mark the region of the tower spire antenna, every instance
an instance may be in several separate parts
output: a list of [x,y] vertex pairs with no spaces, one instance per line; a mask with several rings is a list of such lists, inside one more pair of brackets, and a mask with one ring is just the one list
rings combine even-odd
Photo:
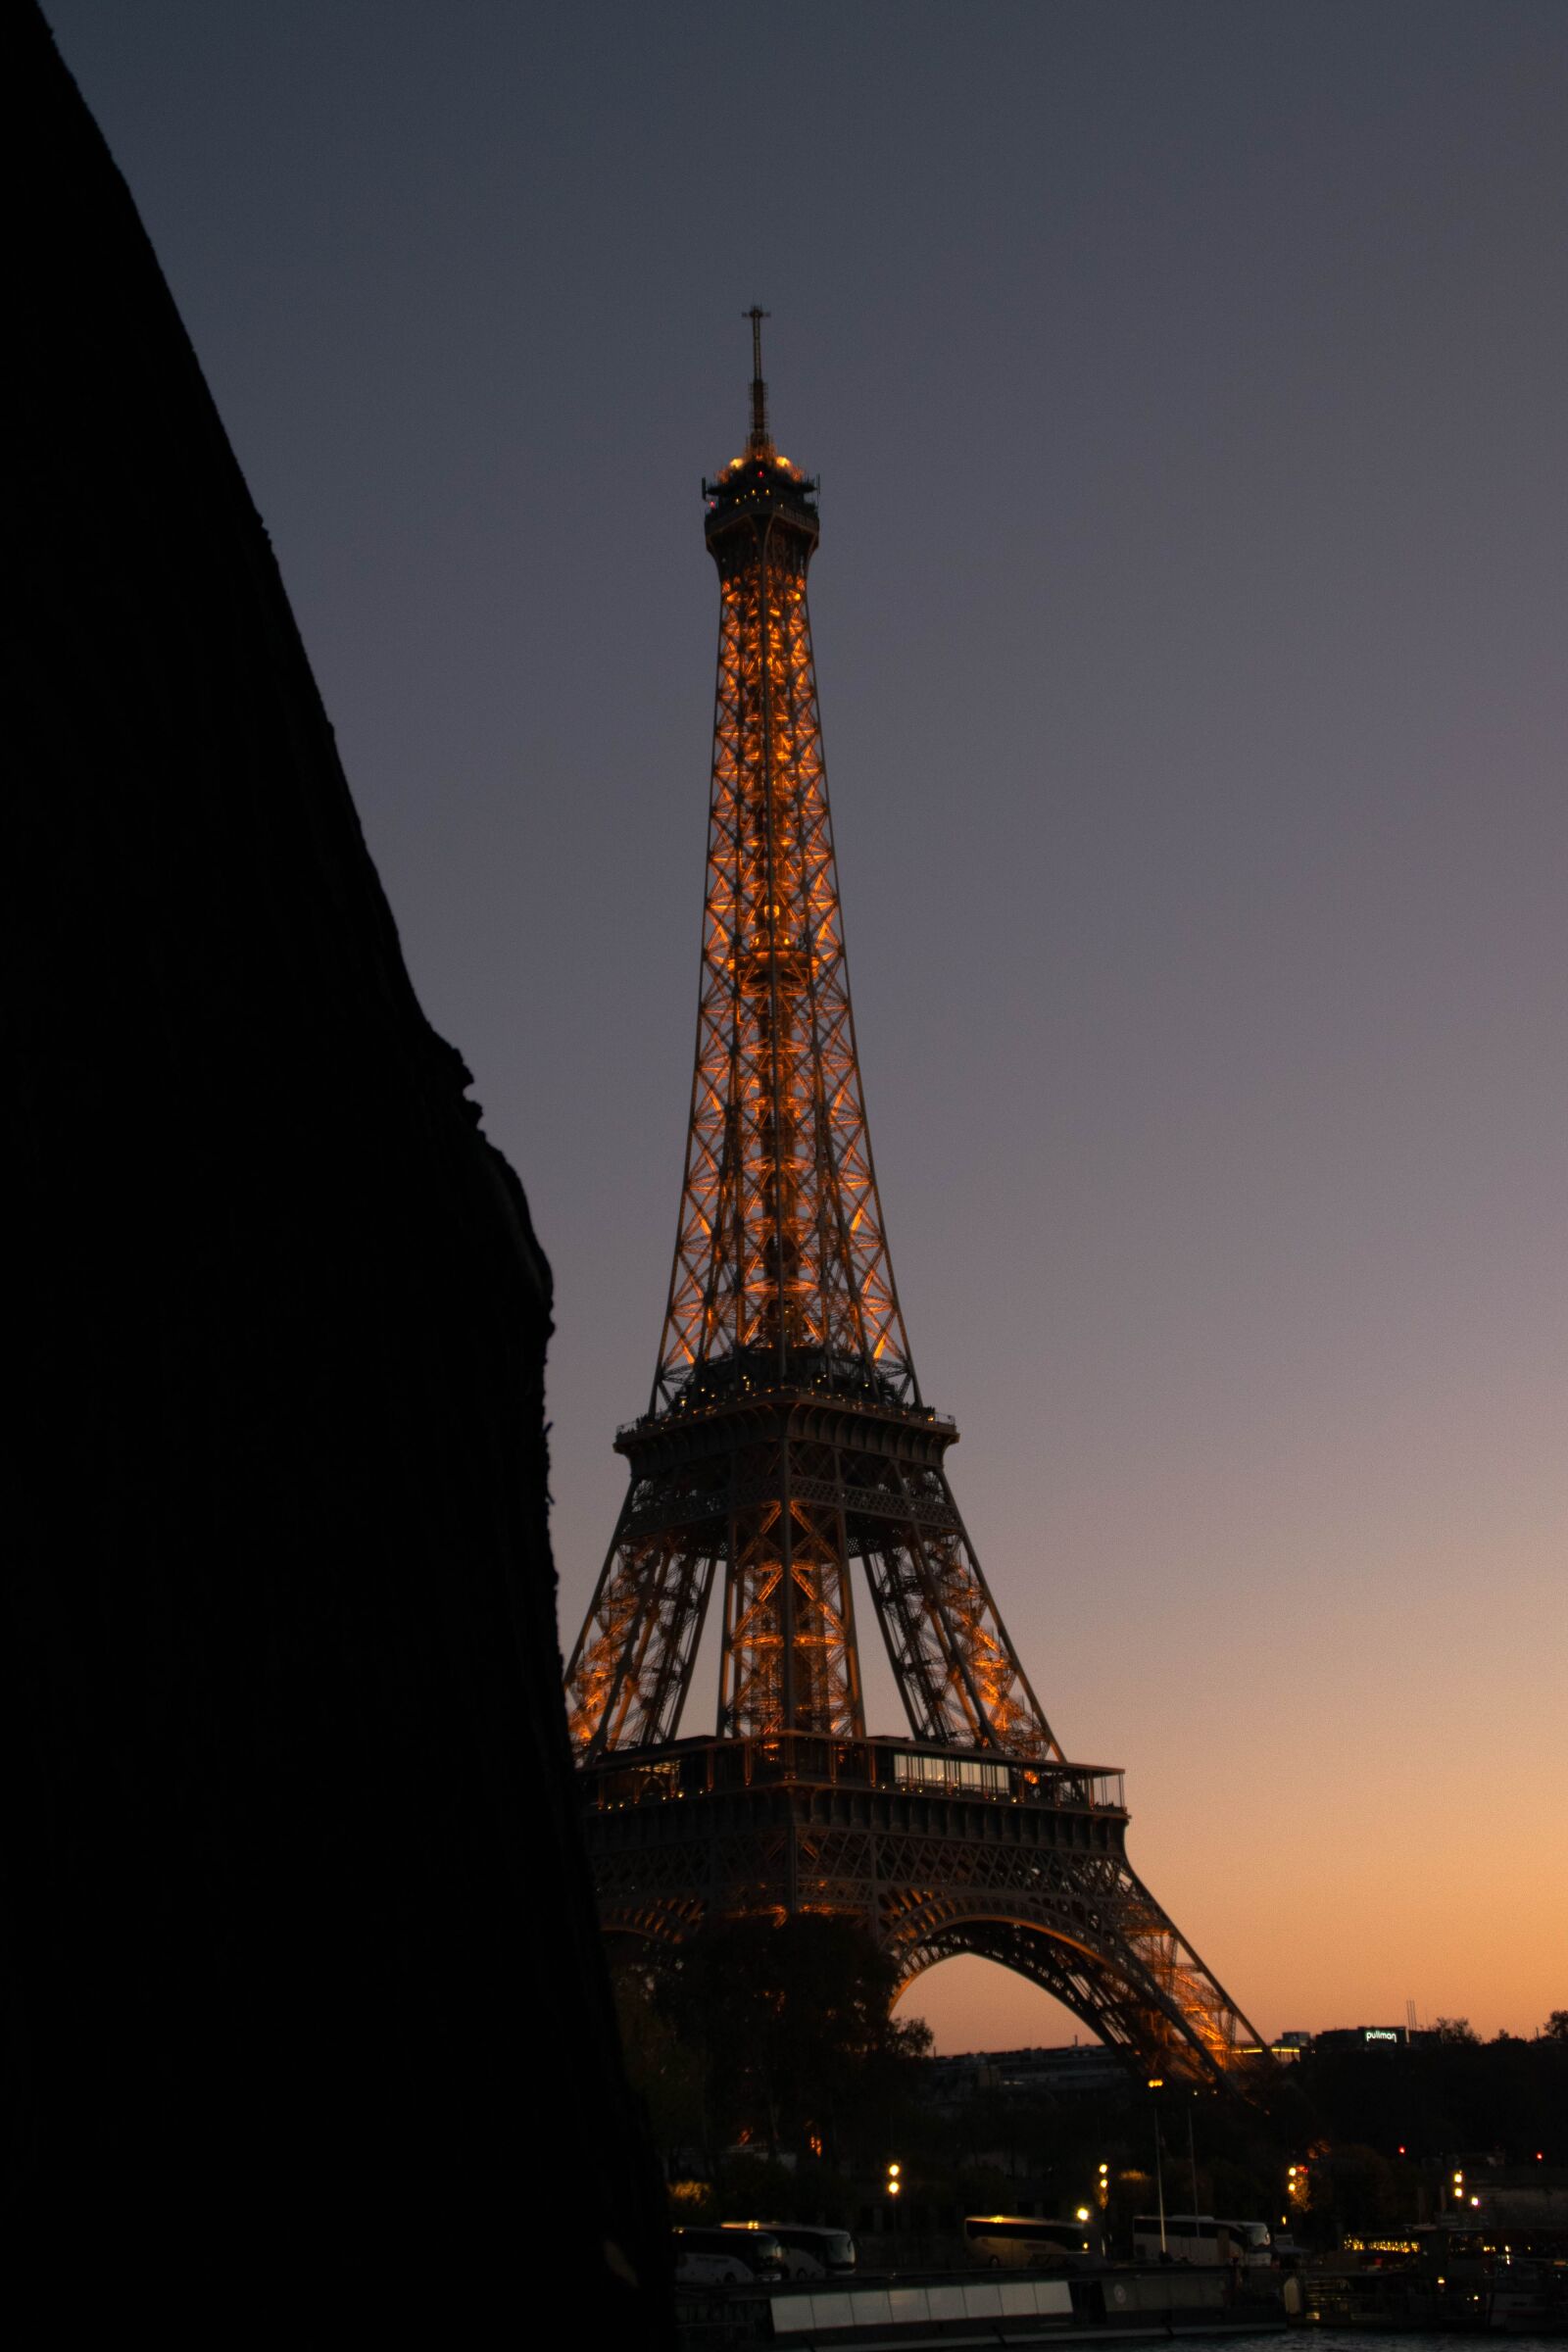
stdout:
[[766,402],[766,385],[762,375],[761,353],[761,321],[771,315],[754,304],[745,315],[752,322],[754,368],[751,388],[751,407],[752,415],[750,444],[752,449],[760,451],[770,447]]

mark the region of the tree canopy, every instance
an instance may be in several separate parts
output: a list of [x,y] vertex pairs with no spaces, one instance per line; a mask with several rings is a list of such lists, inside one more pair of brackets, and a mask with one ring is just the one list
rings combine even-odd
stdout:
[[741,2142],[762,2150],[849,2162],[890,2136],[912,2092],[913,2061],[928,2053],[931,2035],[923,2024],[892,2018],[895,1969],[858,1922],[844,1915],[806,1913],[783,1918],[766,1914],[718,1920],[674,1952],[637,1970],[642,1989],[621,1997],[630,2063],[658,2117],[691,2116],[693,2084],[699,2084],[704,2134],[712,2151]]

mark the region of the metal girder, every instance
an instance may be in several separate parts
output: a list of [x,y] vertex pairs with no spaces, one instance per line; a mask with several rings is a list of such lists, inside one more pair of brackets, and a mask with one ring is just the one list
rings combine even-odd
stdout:
[[[815,518],[790,510],[801,499],[755,514],[743,507],[712,540],[720,570],[720,624],[701,991],[687,1157],[670,1288],[654,1390],[654,1410],[670,1407],[702,1367],[733,1356],[769,1355],[780,1377],[801,1356],[856,1364],[903,1399],[915,1395],[914,1376],[889,1261],[871,1156],[854,1034],[806,590]],[[770,476],[781,462],[769,450],[759,461]]]
[[[687,1149],[672,1271],[649,1412],[615,1439],[630,1467],[629,1491],[566,1677],[570,1734],[597,1795],[589,1830],[607,1930],[678,1941],[713,1913],[826,1907],[862,1915],[908,1979],[954,1950],[987,1955],[1046,1985],[1104,2037],[1194,2073],[1222,2073],[1255,2035],[1124,1859],[1121,1809],[1096,1793],[1105,1776],[1066,1763],[1004,1626],[948,1484],[944,1455],[957,1433],[922,1403],[894,1281],[874,1172],[853,1021],[807,597],[818,523],[810,484],[769,439],[759,357],[749,444],[705,492],[721,602],[701,978]],[[858,1558],[917,1749],[866,1740],[851,1580]],[[698,1786],[692,1741],[675,1748],[712,1591],[723,1584],[717,1733]]]
[[884,1938],[901,1959],[906,1983],[939,1959],[963,1951],[992,1959],[1042,1984],[1106,2041],[1125,2043],[1185,2073],[1223,2075],[1246,2048],[1258,2046],[1258,2035],[1179,1933],[1122,1855],[1114,1859],[1068,1857],[1033,1869],[1033,1884],[1019,1885],[1016,1875],[993,1872],[991,1886],[976,1885],[972,1867],[946,1870],[943,1883],[911,1898]]
[[852,1736],[864,1730],[850,1564],[860,1559],[911,1731],[917,1736],[1051,1760],[1061,1756],[975,1560],[924,1412],[838,1407],[817,1396],[802,1402],[784,1395],[767,1413],[761,1400],[721,1406],[664,1436],[658,1422],[643,1435],[622,1518],[567,1675],[572,1735],[583,1753],[661,1744],[674,1737],[688,1690],[710,1589],[722,1564],[725,1601],[717,1730],[726,1737],[760,1736],[784,1729]]
[[858,1398],[890,1459],[879,1466],[862,1446],[808,1447],[804,1422],[748,1454],[740,1426],[713,1434],[732,1460],[705,1477],[644,1436],[628,1498],[567,1673],[571,1737],[584,1755],[669,1740],[681,1720],[717,1566],[725,1570],[719,1729],[737,1738],[783,1728],[848,1734],[863,1729],[850,1561],[860,1556],[909,1721],[916,1732],[1039,1755],[1059,1755],[984,1582],[933,1447],[896,1291],[877,1191],[854,1031],[806,588],[818,524],[808,483],[758,434],[712,488],[708,529],[720,579],[720,624],[698,1032],[681,1210],[647,1433],[768,1395]]
[[[1136,2049],[1146,2061],[1197,2078],[1224,2077],[1258,2040],[1254,2030],[1177,1930],[1125,1858],[1125,1810],[1092,1801],[1082,1767],[1047,1768],[1031,1802],[1021,1761],[973,1790],[926,1787],[921,1759],[957,1758],[955,1748],[903,1749],[888,1741],[833,1751],[843,1759],[832,1782],[804,1778],[801,1760],[780,1779],[777,1742],[734,1742],[755,1751],[757,1775],[703,1791],[700,1745],[603,1786],[620,1800],[589,1811],[589,1840],[606,1927],[679,1937],[708,1916],[785,1908],[834,1909],[860,1916],[897,1965],[901,1986],[940,1960],[964,1952],[991,1959],[1043,1984],[1106,2041]],[[969,1749],[980,1780],[995,1750]],[[864,1757],[875,1757],[877,1778],[867,1779]]]

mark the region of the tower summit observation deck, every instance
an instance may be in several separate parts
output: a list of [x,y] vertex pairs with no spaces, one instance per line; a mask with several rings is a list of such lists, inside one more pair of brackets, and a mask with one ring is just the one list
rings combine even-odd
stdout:
[[[719,573],[720,620],[698,1033],[684,1181],[667,1305],[648,1412],[614,1439],[630,1469],[629,1489],[567,1675],[568,1708],[606,1933],[679,1941],[711,1915],[811,1909],[858,1914],[897,1963],[902,1982],[957,1951],[992,1957],[1044,1985],[1107,2041],[1195,2076],[1224,2072],[1256,2035],[1129,1866],[1120,1773],[1069,1762],[1052,1732],[995,1604],[949,1486],[944,1460],[958,1432],[923,1401],[894,1282],[870,1147],[852,1013],[807,599],[807,573],[818,540],[816,486],[772,443],[757,309],[747,449],[704,486],[707,542]],[[867,1736],[854,1614],[858,1563],[908,1722],[906,1737]],[[679,1738],[710,1600],[722,1583],[719,1691],[712,1733]]]

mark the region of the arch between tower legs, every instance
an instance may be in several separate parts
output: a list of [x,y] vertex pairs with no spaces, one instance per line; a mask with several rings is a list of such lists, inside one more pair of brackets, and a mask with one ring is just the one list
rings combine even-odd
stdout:
[[1152,2068],[1211,2079],[1225,2075],[1253,2036],[1130,1867],[1121,1848],[1122,1817],[959,1803],[907,1794],[895,1801],[796,1785],[748,1790],[740,1802],[633,1805],[591,1823],[603,1924],[608,1935],[673,1947],[717,1917],[808,1910],[859,1916],[896,1963],[900,1992],[939,1960],[964,1954],[988,1959],[1042,1986],[1107,2043],[1134,2052]]
[[1102,2040],[1179,2071],[1210,2072],[1209,2064],[1153,1989],[1130,1979],[1124,1953],[1113,1958],[1047,1924],[999,1912],[969,1913],[889,1940],[900,1971],[895,2000],[901,1999],[917,1978],[945,1959],[965,1956],[987,1959],[1035,1984],[1078,2017]]
[[[1213,2076],[1221,2071],[1170,2000],[1113,1937],[1102,1948],[1059,1924],[1000,1907],[964,1908],[937,1898],[915,1912],[855,1901],[848,1888],[833,1889],[812,1907],[863,1918],[898,1966],[895,2003],[932,1966],[962,1955],[990,1960],[1035,1984],[1074,2014],[1102,2041],[1179,2074]],[[651,1897],[611,1900],[603,1906],[602,1921],[608,1944],[629,1955],[648,1946],[671,1951],[699,1932],[709,1914],[700,1898],[666,1893]],[[782,1908],[758,1886],[753,1903],[722,1906],[723,1915]]]

